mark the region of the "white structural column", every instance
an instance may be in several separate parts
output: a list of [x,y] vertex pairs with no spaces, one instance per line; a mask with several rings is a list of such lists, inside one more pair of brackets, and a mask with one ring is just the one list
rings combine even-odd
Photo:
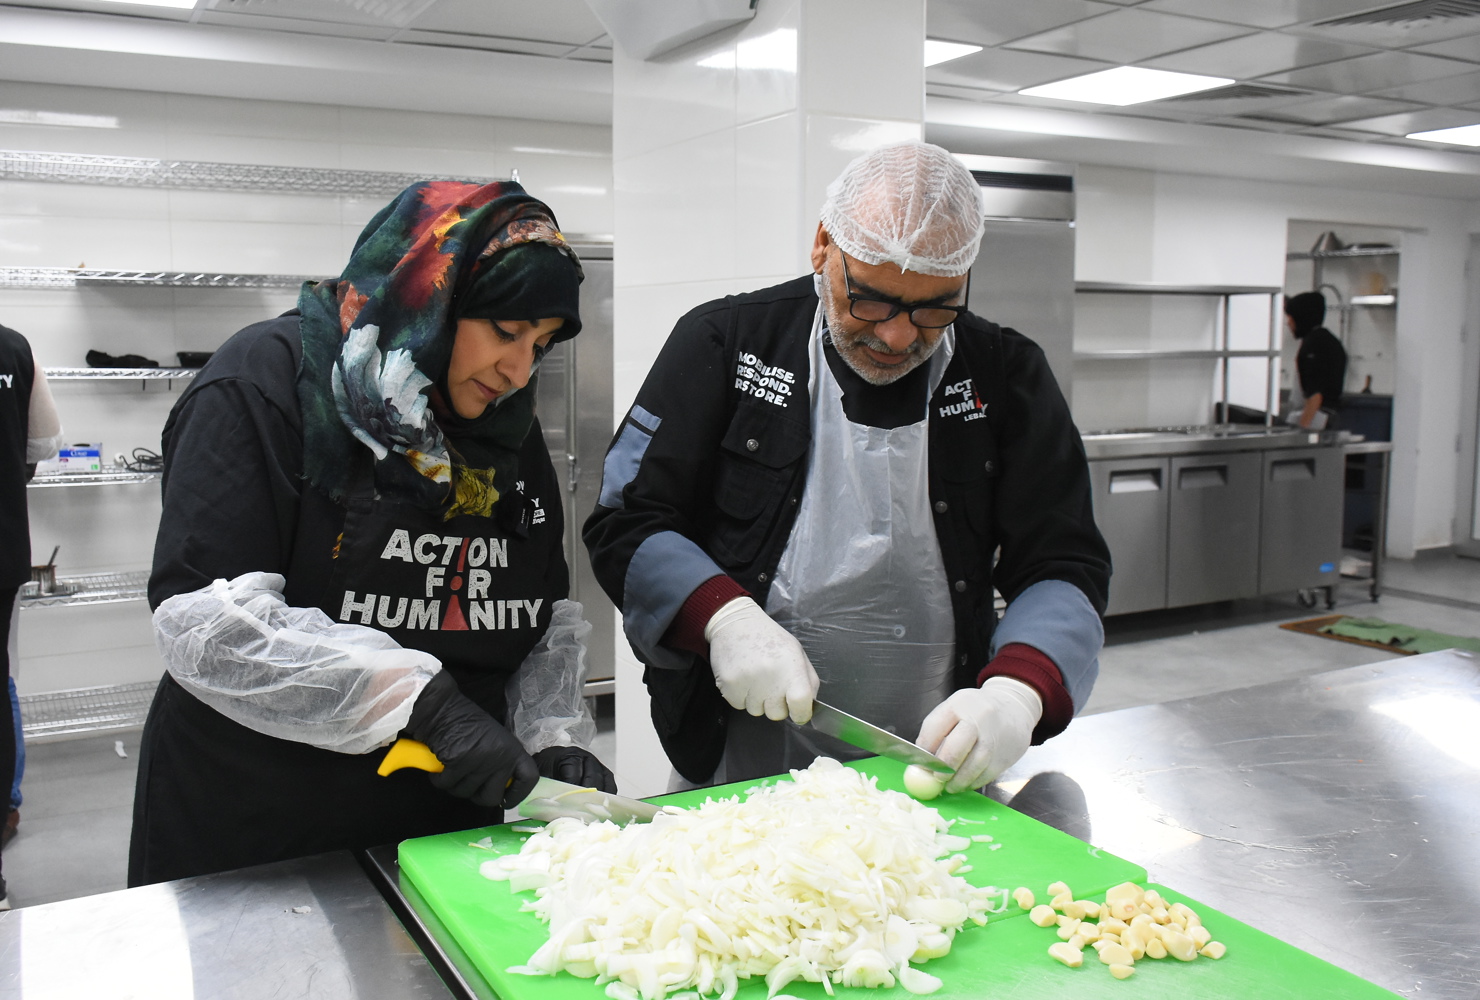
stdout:
[[[645,62],[616,51],[614,64],[613,143],[615,238],[614,406],[620,421],[677,319],[692,308],[716,297],[771,285],[810,272],[808,255],[826,186],[854,156],[882,144],[921,137],[924,109],[925,0],[759,0],[755,19]],[[662,792],[670,769],[652,730],[640,664],[622,639],[617,640],[616,769],[627,795]]]

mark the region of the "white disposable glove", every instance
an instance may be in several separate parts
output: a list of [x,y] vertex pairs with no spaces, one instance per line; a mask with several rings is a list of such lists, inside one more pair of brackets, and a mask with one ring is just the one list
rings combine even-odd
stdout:
[[748,596],[729,601],[713,615],[705,627],[704,636],[710,647],[710,662],[720,693],[730,705],[756,716],[763,715],[778,722],[790,716],[794,723],[803,724],[811,718],[812,706],[819,684],[817,676],[799,642],[773,620]]
[[1019,759],[1030,745],[1032,733],[1041,718],[1043,707],[1040,695],[1030,686],[1013,678],[998,676],[987,679],[981,688],[956,691],[934,709],[924,720],[916,743],[957,769],[944,788],[951,793],[980,787],[989,783]]

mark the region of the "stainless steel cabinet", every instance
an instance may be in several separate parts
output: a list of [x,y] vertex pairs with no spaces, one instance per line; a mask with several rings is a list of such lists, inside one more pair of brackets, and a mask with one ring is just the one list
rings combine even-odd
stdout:
[[615,661],[614,606],[596,581],[580,534],[582,525],[596,505],[605,453],[613,432],[612,352],[613,348],[613,295],[612,246],[580,243],[576,248],[581,256],[585,277],[580,290],[581,334],[556,346],[541,364],[536,406],[551,458],[565,486],[562,498],[566,522],[566,553],[571,575],[570,598],[583,604],[586,619],[594,626],[588,638],[588,692],[610,693]]
[[1166,607],[1167,599],[1167,537],[1169,460],[1162,457],[1090,462],[1095,519],[1110,548],[1113,571],[1107,615],[1121,614]]
[[1176,607],[1256,596],[1259,592],[1259,566],[1261,454],[1254,452],[1179,456],[1171,459],[1169,489],[1167,607]]
[[1295,591],[1336,585],[1339,576],[1344,456],[1339,448],[1316,447],[1266,452],[1263,457],[1262,508],[1260,540],[1260,592]]

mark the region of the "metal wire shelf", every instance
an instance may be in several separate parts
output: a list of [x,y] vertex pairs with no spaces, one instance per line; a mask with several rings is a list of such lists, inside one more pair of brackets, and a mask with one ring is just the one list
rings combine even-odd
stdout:
[[150,270],[140,271],[31,267],[0,267],[0,287],[58,288],[140,286],[165,287],[261,289],[272,288],[297,288],[306,280],[320,280],[322,276],[275,274],[236,274],[230,273]]
[[120,466],[105,465],[100,472],[74,473],[39,473],[27,484],[29,488],[35,489],[65,487],[95,486],[157,482],[163,474],[159,471],[133,471]]
[[1303,251],[1289,252],[1286,256],[1286,260],[1316,260],[1320,259],[1395,256],[1400,254],[1399,248],[1393,247],[1355,247],[1338,250],[1316,251]]
[[190,368],[104,368],[82,367],[45,367],[44,371],[48,380],[57,381],[136,380],[159,380],[170,381],[192,379],[200,369]]
[[19,697],[25,739],[29,741],[79,734],[142,727],[158,681],[148,681],[125,684],[25,695]]
[[113,186],[312,194],[382,196],[393,194],[418,181],[439,180],[486,184],[503,178],[419,174],[363,170],[158,159],[43,151],[0,150],[0,178],[60,183],[77,183]]
[[96,574],[57,578],[56,592],[44,595],[33,591],[33,584],[22,585],[18,603],[22,609],[68,606],[109,604],[146,599],[149,570]]

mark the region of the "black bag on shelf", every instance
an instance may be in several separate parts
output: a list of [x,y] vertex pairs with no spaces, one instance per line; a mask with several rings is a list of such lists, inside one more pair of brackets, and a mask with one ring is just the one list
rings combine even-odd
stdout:
[[90,350],[85,354],[89,366],[96,368],[160,368],[159,362],[136,354],[128,354],[120,356],[113,356],[100,351]]

